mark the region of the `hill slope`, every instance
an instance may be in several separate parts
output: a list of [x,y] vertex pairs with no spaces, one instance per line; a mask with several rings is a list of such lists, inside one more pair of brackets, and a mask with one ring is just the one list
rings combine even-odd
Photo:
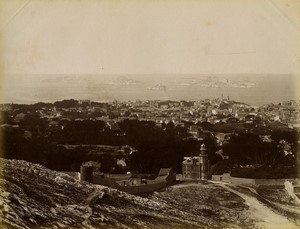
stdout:
[[186,184],[176,185],[166,190],[143,197],[135,196],[102,186],[82,183],[67,175],[49,170],[41,166],[23,161],[0,159],[0,165],[3,172],[0,181],[0,185],[3,190],[0,194],[1,205],[0,220],[2,228],[94,228],[143,228],[147,227],[154,228],[229,228],[253,228],[255,224],[255,218],[250,218],[247,211],[249,207],[243,198],[217,184]]

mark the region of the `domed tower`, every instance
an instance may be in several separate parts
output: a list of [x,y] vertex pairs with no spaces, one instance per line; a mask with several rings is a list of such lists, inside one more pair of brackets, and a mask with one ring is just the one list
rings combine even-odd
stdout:
[[209,177],[209,162],[208,158],[207,151],[205,144],[202,144],[200,150],[199,158],[200,166],[200,180],[207,180]]

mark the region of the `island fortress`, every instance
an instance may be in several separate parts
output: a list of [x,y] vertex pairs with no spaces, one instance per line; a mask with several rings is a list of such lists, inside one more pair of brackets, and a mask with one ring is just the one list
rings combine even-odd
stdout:
[[199,156],[185,157],[182,163],[182,170],[183,178],[186,180],[207,180],[209,177],[209,162],[208,158],[207,151],[205,144],[201,144],[200,152]]

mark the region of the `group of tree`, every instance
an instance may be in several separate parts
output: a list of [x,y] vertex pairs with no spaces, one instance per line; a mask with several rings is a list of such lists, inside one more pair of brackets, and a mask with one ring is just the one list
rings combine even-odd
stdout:
[[[78,169],[81,162],[88,160],[102,160],[103,169],[107,172],[110,168],[117,167],[114,158],[107,156],[98,158],[92,157],[82,150],[67,150],[57,146],[59,144],[86,144],[113,145],[118,146],[129,145],[138,150],[127,157],[128,170],[145,173],[156,173],[161,167],[172,167],[177,173],[181,173],[183,156],[199,155],[200,144],[205,143],[208,149],[210,163],[213,165],[221,161],[221,157],[214,153],[220,149],[213,136],[207,137],[201,141],[191,138],[188,133],[188,129],[193,123],[186,122],[184,126],[175,126],[173,122],[164,123],[159,127],[153,121],[125,120],[117,123],[119,128],[111,129],[106,122],[102,121],[88,120],[72,120],[60,121],[61,128],[49,131],[48,121],[34,114],[26,114],[23,121],[19,122],[21,129],[10,129],[2,130],[4,146],[3,151],[3,156],[7,158],[23,159],[41,164],[54,169],[69,169],[68,165],[76,164]],[[229,156],[230,164],[239,166],[250,165],[256,165],[276,167],[277,166],[294,166],[297,160],[298,137],[296,131],[272,131],[270,135],[270,141],[265,141],[257,133],[249,133],[245,131],[232,133],[228,143],[222,146],[223,152]],[[198,123],[199,128],[210,131],[214,131],[214,125],[206,122]],[[24,133],[24,129],[32,131],[32,137],[28,138],[24,137]],[[59,106],[73,106],[72,101],[67,103],[57,104]],[[2,116],[5,121],[10,117]]]
[[252,133],[247,133],[233,134],[230,139],[228,143],[223,148],[224,152],[230,156],[230,160],[239,165],[266,165],[270,166],[287,165],[295,165],[297,156],[297,131],[290,132],[274,131],[270,136],[270,140],[266,141],[261,138],[257,135]]
[[[164,127],[157,127],[155,123],[150,121],[126,120],[119,123],[119,129],[115,130],[111,130],[104,121],[94,121],[90,120],[76,121],[69,121],[64,124],[64,128],[49,134],[44,128],[43,119],[36,119],[33,117],[27,117],[21,125],[30,126],[34,133],[31,138],[24,138],[24,132],[20,129],[10,129],[3,131],[4,137],[4,157],[9,158],[22,159],[42,164],[53,169],[66,169],[68,164],[79,164],[86,160],[104,160],[103,169],[106,165],[106,172],[108,169],[106,164],[114,159],[105,158],[101,157],[97,158],[91,158],[88,153],[81,150],[67,150],[57,145],[71,144],[80,145],[88,144],[111,145],[120,146],[129,145],[138,150],[127,157],[128,170],[146,173],[156,173],[161,167],[171,167],[177,172],[181,172],[181,165],[183,156],[198,155],[201,142],[191,138],[186,138],[188,135],[185,129],[175,127],[174,123],[169,123],[162,126]],[[212,161],[220,159],[214,155],[216,148],[216,144],[214,139],[204,139],[209,149],[209,156]]]

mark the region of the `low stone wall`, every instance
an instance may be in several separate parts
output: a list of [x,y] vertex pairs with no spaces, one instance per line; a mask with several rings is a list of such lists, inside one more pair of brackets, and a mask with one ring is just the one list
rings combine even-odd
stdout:
[[293,181],[296,179],[250,179],[246,178],[230,177],[230,179],[231,183],[238,184],[246,184],[263,185],[280,185],[284,186],[285,181]]
[[256,179],[254,180],[256,185],[284,185],[285,181],[292,181],[295,179]]
[[212,175],[212,180],[215,181],[220,181],[228,183],[230,183],[230,181],[231,177],[229,173],[225,173],[222,175]]
[[230,176],[230,174],[226,173],[222,175],[212,175],[212,180],[215,181],[219,181],[236,184],[238,185],[240,184],[244,184],[263,185],[280,185],[284,186],[285,185],[285,181],[290,181],[292,182],[296,180],[296,179],[255,179],[246,178],[234,177]]

